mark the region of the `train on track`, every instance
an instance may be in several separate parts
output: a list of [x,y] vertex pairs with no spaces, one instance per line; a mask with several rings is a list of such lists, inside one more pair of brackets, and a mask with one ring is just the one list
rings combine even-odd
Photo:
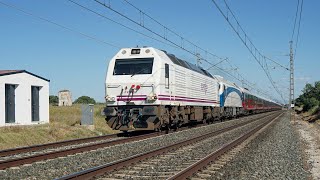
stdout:
[[203,121],[209,123],[214,121],[237,117],[245,115],[281,109],[281,104],[272,101],[254,94],[247,89],[227,80],[220,76],[214,76],[204,69],[189,62],[180,59],[173,55],[165,51],[150,47],[144,47],[142,48],[122,48],[110,61],[106,75],[105,88],[105,97],[107,105],[104,110],[107,123],[112,129],[123,131],[142,130],[153,130],[174,129],[191,122],[196,122]]

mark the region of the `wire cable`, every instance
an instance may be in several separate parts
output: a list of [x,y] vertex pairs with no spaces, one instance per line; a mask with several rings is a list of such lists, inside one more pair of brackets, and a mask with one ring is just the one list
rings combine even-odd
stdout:
[[[266,60],[271,60],[271,59],[264,56],[262,54],[255,46],[245,32],[226,1],[227,0],[224,0],[224,2],[227,8],[227,13],[230,12],[233,18],[236,22],[237,28],[232,24],[228,16],[228,14],[225,14],[215,0],[211,0],[216,7],[237,35],[241,41],[249,51],[251,54],[261,67],[265,73],[271,84],[280,97],[282,98],[282,99],[284,103],[285,101],[282,94],[278,88],[276,87],[274,82],[268,69],[266,64]],[[272,60],[272,62],[273,62],[279,65],[283,68],[287,70],[289,69]],[[241,36],[239,30],[238,31],[239,27],[240,29],[244,35],[244,37]]]
[[[126,19],[135,24],[142,27],[143,28],[161,38],[173,44],[183,50],[189,53],[198,58],[200,56],[199,55],[196,51],[196,49],[201,50],[205,52],[205,54],[209,54],[214,57],[220,59],[220,62],[225,60],[225,58],[220,57],[202,48],[190,41],[185,38],[161,23],[139,8],[131,3],[127,0],[122,0],[126,3],[135,9],[139,12],[141,17],[140,18],[140,22],[137,21],[132,19],[132,18],[125,15],[112,7],[111,6],[110,2],[107,4],[98,0],[93,0],[96,2],[106,8]],[[192,51],[187,49],[182,45],[183,43],[181,42],[181,45],[169,39],[166,35],[162,35],[154,31],[150,28],[149,28],[144,25],[145,23],[141,21],[142,20],[144,20],[144,16],[148,17],[150,19],[162,27],[165,31],[170,32],[178,37],[183,41],[187,42],[193,46],[194,46],[195,52]],[[240,75],[238,71],[235,71],[238,73],[238,77],[232,75],[232,77],[241,82],[247,81],[247,84],[252,84],[241,75]],[[203,60],[213,67],[215,67],[216,66],[207,60],[208,59],[201,58],[201,60]],[[227,72],[221,68],[215,68],[217,69],[224,72],[229,73]],[[239,77],[243,78],[243,79],[239,79]],[[238,70],[239,68],[236,69]]]
[[[190,50],[183,47],[183,43],[179,44],[169,39],[166,35],[162,35],[156,32],[150,28],[146,27],[143,22],[141,22],[144,18],[145,17],[140,17],[140,22],[136,21],[111,7],[110,1],[109,0],[109,4],[105,4],[105,2],[97,1],[99,0],[93,0],[96,2],[106,8],[107,8],[117,14],[135,24],[145,29],[151,33],[157,36],[170,43],[173,47],[182,49],[183,50],[197,57],[199,55],[196,51],[196,49],[201,50],[205,52],[205,54],[209,54],[216,58],[218,58],[222,60],[226,59],[224,58],[218,57],[218,56],[203,49],[191,42],[187,40],[183,37],[162,24],[140,9],[129,2],[125,0],[124,0],[125,2],[139,11],[140,15],[148,17],[159,25],[163,27],[165,31],[170,32],[177,36],[182,40],[189,43],[195,47],[195,51]],[[160,42],[164,43],[164,42],[147,35],[144,34],[134,29],[120,23],[107,17],[102,14],[95,11],[78,3],[73,0],[67,0],[74,4],[84,9],[104,18],[137,33],[141,34]],[[243,76],[238,73],[238,77],[227,72],[221,68],[216,67],[219,71],[224,72],[228,74],[235,79],[243,83],[244,82],[248,82],[245,84],[253,84],[243,78]],[[214,66],[210,61],[204,58],[200,58],[203,60],[209,64],[209,65]]]
[[296,56],[296,53],[299,39],[300,31],[301,20],[303,8],[303,4],[304,0],[301,0],[300,11],[299,17],[298,26],[297,34],[295,44],[295,51],[294,56]]
[[[211,53],[204,49],[200,47],[194,43],[184,37],[176,32],[169,28],[163,24],[159,22],[159,21],[152,17],[148,14],[136,6],[131,3],[127,0],[122,0],[132,7],[143,14],[144,15],[152,20],[157,24],[161,26],[166,30],[172,33],[181,39],[182,39],[187,42],[194,46],[194,47],[199,49],[207,53],[208,53],[214,57],[219,59],[221,60],[226,59],[221,57],[220,57],[215,54]],[[99,3],[101,2],[98,0],[94,0]],[[110,6],[108,6],[109,10],[110,8]],[[112,10],[114,11],[114,9],[110,9]]]
[[132,31],[141,35],[149,38],[159,42],[176,48],[176,47],[172,45],[160,40],[153,37],[145,34],[134,29],[130,27],[116,21],[106,16],[91,9],[76,2],[72,0],[67,0],[70,2],[82,8],[83,9],[88,11],[99,16],[112,22],[123,27]]
[[[193,55],[197,57],[197,53],[187,49],[183,47],[177,43],[169,39],[164,35],[162,35],[157,32],[156,32],[150,28],[147,27],[129,17],[111,7],[111,6],[106,5],[104,2],[100,2],[99,0],[94,0],[94,1],[117,14],[122,17],[139,26],[145,29],[151,33],[152,33],[161,38],[167,41],[176,46],[181,48],[183,50],[188,52]],[[222,60],[223,58],[220,57],[205,50],[191,42],[195,49],[200,49],[207,52],[208,53],[217,58]],[[166,27],[161,24],[167,32],[168,31],[173,32],[173,31]],[[185,38],[181,36],[176,33],[174,34],[178,35],[181,39],[186,40]],[[138,10],[141,12],[142,12],[140,9]],[[71,1],[73,2],[73,0],[68,0]],[[158,20],[157,22],[159,23]],[[146,14],[145,12],[144,14]],[[188,42],[190,42],[189,40]]]
[[64,25],[58,24],[58,23],[40,16],[34,14],[26,10],[20,8],[14,5],[2,2],[1,0],[0,3],[0,4],[4,6],[8,7],[12,9],[14,9],[23,13],[30,16],[46,22],[54,25],[69,31],[87,38],[95,41],[99,43],[101,43],[115,48],[119,48],[120,50],[120,47],[116,45],[105,41],[97,38],[93,36],[85,34],[85,33],[75,30]]
[[298,14],[299,8],[300,0],[298,0],[296,10],[294,21],[294,25],[291,38],[291,41],[293,41],[293,39],[295,32],[296,26],[296,22]]

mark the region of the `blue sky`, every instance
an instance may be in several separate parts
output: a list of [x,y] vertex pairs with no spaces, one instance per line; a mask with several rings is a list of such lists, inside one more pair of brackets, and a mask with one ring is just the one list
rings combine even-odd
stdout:
[[[25,1],[17,0],[0,0],[1,2],[13,5],[26,11],[72,29],[73,32],[8,7],[0,3],[0,69],[25,69],[31,72],[42,76],[51,80],[50,87],[50,94],[57,95],[58,90],[67,89],[72,91],[74,99],[82,95],[88,95],[103,103],[104,91],[104,81],[108,62],[121,47],[150,46],[165,50],[191,62],[196,63],[195,57],[184,51],[154,40],[132,31],[83,9],[67,0],[29,0]],[[194,1],[178,0],[174,1],[166,0],[159,1],[141,0],[137,1],[129,0],[135,5],[163,24],[199,46],[221,57],[228,57],[232,63],[238,67],[241,74],[259,88],[269,92],[275,98],[280,99],[271,86],[265,74],[257,63],[210,0]],[[290,0],[250,1],[229,1],[228,3],[242,26],[257,48],[265,55],[286,66],[289,66],[289,42],[291,38],[297,1]],[[320,26],[318,22],[320,1],[304,1],[299,41],[295,62],[295,79],[296,97],[300,94],[305,84],[319,80],[319,47],[316,43],[320,42]],[[131,28],[148,35],[155,37],[151,33],[114,13],[91,0],[78,0],[77,2]],[[272,76],[276,83],[283,92],[285,98],[288,98],[289,73],[271,63],[269,65]],[[110,0],[112,7],[139,21],[140,14],[121,0]],[[144,23],[155,31],[163,33],[162,29],[145,19]],[[83,36],[75,32],[80,32],[96,38],[96,40]],[[222,63],[220,67],[231,70],[226,63]],[[222,74],[214,68],[210,73],[217,74]],[[218,4],[223,8],[223,0],[217,0]],[[219,59],[210,59],[215,64]]]

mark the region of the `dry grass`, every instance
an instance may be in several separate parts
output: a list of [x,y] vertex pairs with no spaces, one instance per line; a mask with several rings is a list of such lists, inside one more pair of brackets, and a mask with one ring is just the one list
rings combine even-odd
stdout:
[[302,119],[311,123],[316,122],[320,125],[320,107],[318,106],[314,106],[316,107],[313,107],[308,111],[301,113],[302,115]]
[[100,113],[104,106],[105,105],[94,105],[94,130],[90,130],[90,129],[86,127],[80,126],[81,114],[81,109],[80,105],[75,105],[71,107],[66,107],[50,106],[50,122],[49,124],[29,126],[22,126],[0,127],[0,149],[12,148],[37,144],[41,144],[51,142],[66,140],[78,138],[89,137],[114,133],[106,124],[104,118]]

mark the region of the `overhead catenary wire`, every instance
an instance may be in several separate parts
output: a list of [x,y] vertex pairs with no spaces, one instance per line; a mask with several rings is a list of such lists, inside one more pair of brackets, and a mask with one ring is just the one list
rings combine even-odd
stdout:
[[151,36],[134,29],[128,26],[114,20],[102,14],[95,11],[72,0],[67,0],[70,2],[82,8],[83,9],[88,11],[99,16],[112,22],[123,27],[132,31],[136,33],[146,37],[154,40],[159,42],[173,47],[176,48],[176,46],[173,46],[173,45],[160,40]]
[[[226,1],[227,0],[224,0],[224,2],[227,8],[233,17],[236,22],[238,26],[245,35],[248,40],[253,47],[256,52],[255,53],[258,51],[258,54],[262,55],[254,45],[251,40],[247,35],[244,30],[235,16],[235,15]],[[289,72],[289,68],[282,65],[276,61],[263,55],[263,59],[264,58],[272,62],[272,63],[276,64],[282,68],[288,70]],[[217,2],[216,4],[215,0],[212,0],[212,2],[214,2],[217,7]],[[239,37],[239,31],[237,31],[234,29],[238,35]],[[228,21],[229,21],[228,17],[227,20]]]
[[[163,27],[163,28],[177,36],[181,39],[189,43],[194,46],[194,47],[203,51],[206,53],[208,53],[214,57],[215,57],[221,60],[226,59],[221,57],[220,57],[215,54],[214,54],[210,52],[209,52],[203,48],[200,47],[194,43],[182,36],[176,32],[169,28],[163,24],[159,22],[159,21],[152,17],[148,14],[143,11],[139,8],[131,3],[127,0],[122,0],[131,6],[135,9],[140,12],[143,12],[141,13],[155,22],[159,25]],[[97,2],[99,2],[99,0],[94,0]]]
[[301,0],[300,9],[298,24],[297,33],[295,44],[294,56],[296,56],[296,53],[299,39],[300,31],[301,20],[302,16],[303,6],[304,0]]
[[293,41],[293,39],[295,32],[296,26],[296,22],[299,10],[299,8],[300,0],[297,0],[297,3],[295,16],[294,21],[294,25],[291,37],[291,41]]
[[[35,17],[43,21],[45,21],[52,24],[67,30],[71,32],[75,33],[92,40],[117,48],[121,48],[119,46],[105,41],[97,38],[93,36],[89,35],[86,34],[70,28],[64,25],[59,24],[53,21],[40,16],[34,14],[10,4],[4,3],[0,1],[1,4],[8,7],[15,9],[28,15],[31,16]],[[116,23],[125,27],[129,29],[147,37],[165,44],[170,45],[170,44],[155,38],[151,36],[149,36],[133,29],[129,27],[127,27],[122,24],[115,21],[113,22]],[[238,77],[234,77],[236,76],[230,75],[234,78],[242,82],[245,80]],[[205,59],[202,60],[204,60],[208,63],[213,65],[215,64],[211,64],[212,63]],[[94,13],[97,13],[93,11],[89,10],[91,9],[86,9]],[[196,46],[196,45],[191,42],[187,40],[185,40],[191,43]],[[197,46],[197,48],[201,49],[205,51],[205,50]],[[219,69],[223,72],[222,68],[216,68]],[[171,32],[174,32],[169,29],[167,29]],[[114,20],[110,19],[108,20],[112,21]],[[74,3],[77,3],[73,1],[71,1]],[[87,8],[85,7],[83,6],[83,8]],[[227,73],[229,72],[223,71]],[[103,17],[107,18],[106,16]],[[215,56],[214,54],[211,55]],[[100,16],[102,15],[100,14],[99,14]],[[175,47],[177,46],[172,46]]]
[[121,47],[112,43],[104,41],[105,40],[98,39],[98,38],[84,33],[73,29],[64,25],[60,24],[56,22],[43,17],[39,16],[24,9],[23,9],[11,4],[5,3],[1,1],[0,0],[0,4],[9,8],[14,9],[23,13],[30,16],[54,25],[61,28],[69,31],[73,33],[77,34],[94,41],[119,49],[121,48]]
[[[225,59],[218,56],[198,46],[164,25],[159,22],[133,4],[126,0],[123,1],[125,2],[137,10],[143,17],[140,17],[140,22],[133,19],[124,14],[117,10],[112,6],[111,5],[110,0],[108,4],[104,2],[97,0],[93,0],[99,4],[115,13],[131,22],[143,28],[161,38],[169,42],[183,50],[193,55],[198,58],[199,54],[198,55],[197,50],[202,50],[203,52],[221,60]],[[141,20],[144,20],[144,16],[148,17],[159,25],[164,29],[164,35],[158,33],[153,30],[145,25]],[[175,35],[181,39],[181,41],[187,42],[193,46],[194,46],[194,51],[188,49],[183,46],[183,42],[180,43],[182,44],[179,44],[169,39],[166,33],[170,32]],[[252,83],[245,79],[237,71],[238,75],[238,78],[234,75],[230,76],[241,82],[246,82],[247,85],[252,84]],[[213,64],[208,60],[204,58],[200,58],[212,66]],[[223,71],[227,73],[226,71],[221,68],[216,67],[217,70]],[[257,88],[254,89],[258,89],[257,92],[263,92]],[[68,0],[71,1],[73,0]]]
[[[106,4],[105,3],[98,0],[94,0],[94,1],[117,14],[135,24],[145,29],[151,33],[163,39],[184,50],[197,57],[197,52],[193,52],[190,50],[185,48],[179,44],[167,38],[165,34],[164,35],[160,34],[159,33],[144,25],[125,15],[119,11]],[[158,23],[163,27],[165,31],[169,31],[173,33],[182,39],[187,42],[190,42],[191,45],[193,45],[195,50],[197,49],[202,50],[211,55],[214,57],[215,57],[222,60],[223,58],[216,55],[207,51],[200,47],[183,37],[173,31],[169,28],[161,24],[157,21],[156,22]],[[141,13],[143,11],[139,9],[138,9]],[[148,14],[144,13],[142,14],[146,15]],[[70,0],[68,1],[72,1],[74,0]],[[135,5],[134,7],[136,8]],[[150,17],[149,15],[148,17]]]
[[[284,102],[286,102],[285,101],[282,94],[275,84],[268,69],[266,64],[266,60],[270,60],[286,70],[288,70],[289,69],[285,67],[276,62],[269,58],[268,58],[261,53],[252,42],[245,31],[243,29],[233,12],[226,1],[224,0],[224,2],[227,8],[227,14],[225,14],[215,0],[211,0],[216,7],[231,27],[232,29],[237,35],[241,41],[249,51],[250,53],[258,63],[261,67],[265,73],[271,84],[275,90]],[[237,27],[231,22],[228,15],[230,13],[233,18],[236,22]],[[244,37],[243,38],[240,34],[239,29],[241,30],[244,35]]]
[[207,71],[213,68],[218,65],[227,60],[227,59],[227,58],[220,61],[206,69]]
[[[169,44],[157,39],[153,37],[140,32],[140,31],[134,29],[120,23],[112,19],[105,16],[104,15],[93,10],[72,0],[67,0],[82,8],[86,10],[104,18],[115,23],[124,27],[139,34],[140,34],[152,39],[165,44]],[[150,32],[154,34],[168,42],[172,44],[170,45],[174,47],[179,47],[179,48],[184,50],[191,54],[196,56],[197,55],[193,52],[187,49],[183,48],[178,44],[172,41],[167,39],[158,33],[153,31],[150,29],[143,26],[142,27],[146,29]],[[111,9],[127,19],[128,19],[132,22],[140,26],[142,25],[140,24],[126,16],[115,10],[103,3],[98,1],[95,1],[98,3],[102,5]],[[215,55],[213,56],[220,58],[218,59],[223,59]]]

